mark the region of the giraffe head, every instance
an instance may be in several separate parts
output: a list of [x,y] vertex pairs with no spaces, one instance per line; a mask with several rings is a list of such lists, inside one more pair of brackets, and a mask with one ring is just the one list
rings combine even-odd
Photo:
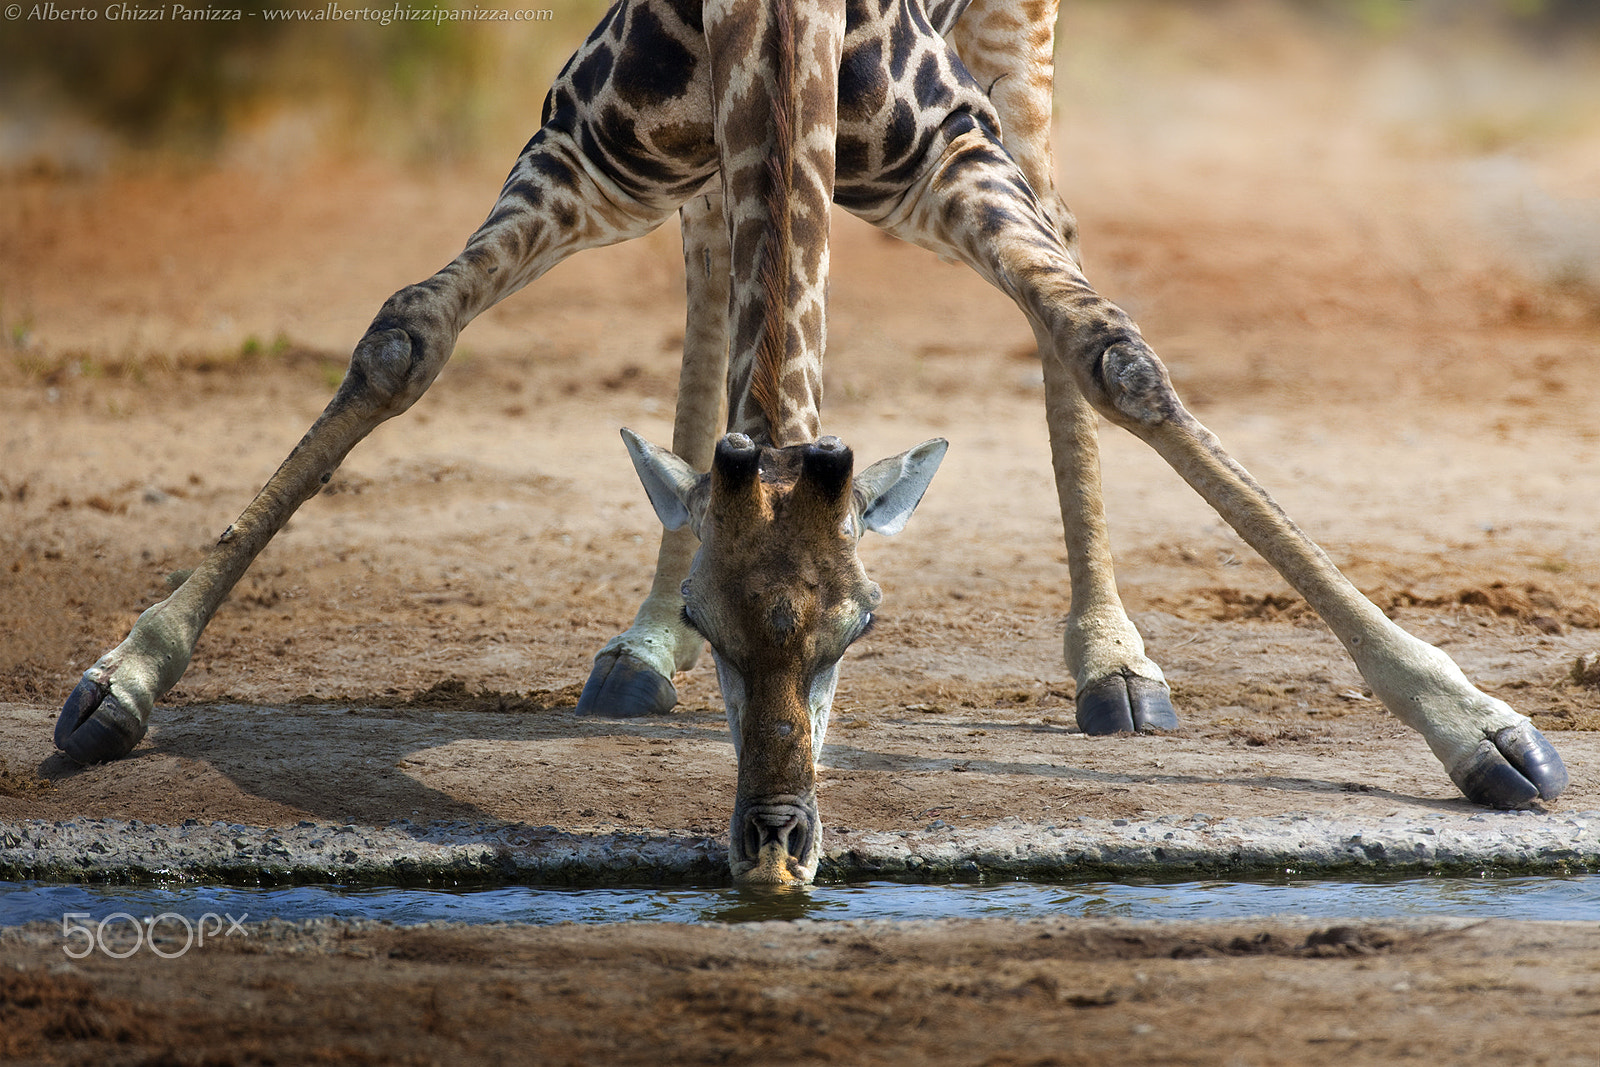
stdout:
[[853,453],[835,437],[786,448],[760,447],[743,434],[728,434],[717,446],[711,472],[700,474],[676,456],[624,430],[629,451],[659,518],[670,530],[689,524],[702,542],[683,588],[685,620],[707,639],[713,651],[738,764],[737,789],[730,833],[730,863],[735,880],[744,883],[806,883],[814,877],[821,849],[815,766],[829,718],[840,661],[850,644],[867,633],[882,594],[861,565],[856,546],[864,529],[892,535],[904,527],[937,469],[948,444],[939,438],[852,475]]

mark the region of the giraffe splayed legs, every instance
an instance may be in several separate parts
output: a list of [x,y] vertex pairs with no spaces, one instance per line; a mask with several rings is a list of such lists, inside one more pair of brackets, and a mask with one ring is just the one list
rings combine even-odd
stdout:
[[[1511,807],[1558,795],[1567,780],[1559,755],[1523,716],[1471,686],[1445,654],[1403,632],[1366,601],[1178,400],[1164,369],[1131,320],[1084,280],[1071,217],[1052,190],[1039,69],[1048,70],[1048,34],[1031,32],[1017,57],[983,51],[991,28],[1018,17],[999,0],[929,12],[911,0],[849,0],[764,9],[747,0],[620,0],[555,82],[538,132],[523,151],[488,219],[443,271],[390,297],[355,349],[346,377],[320,419],[181,587],[141,616],[128,638],[87,670],[57,721],[56,744],[80,763],[123,756],[143,737],[155,701],[181,677],[200,632],[254,557],[367,432],[410,407],[435,379],[468,321],[576,251],[645,234],[723,175],[722,223],[727,231],[728,271],[707,259],[705,293],[729,279],[726,352],[718,353],[715,326],[689,355],[691,388],[703,395],[727,358],[729,435],[708,464],[710,415],[679,418],[684,458],[628,439],[636,465],[663,524],[699,535],[670,541],[639,633],[661,637],[655,673],[664,680],[708,638],[716,653],[740,764],[731,864],[741,880],[805,880],[814,873],[818,840],[814,771],[843,646],[862,632],[878,598],[854,554],[861,531],[897,532],[926,488],[944,446],[934,441],[855,475],[847,449],[818,435],[828,199],[906,240],[963,260],[1013,298],[1032,323],[1044,361],[1047,411],[1074,586],[1066,654],[1079,686],[1079,717],[1087,730],[1159,728],[1173,722],[1165,686],[1116,598],[1099,499],[1094,417],[1100,414],[1149,443],[1324,616],[1388,710],[1422,734],[1453,780],[1476,803]],[[1017,2],[1025,27],[1054,19],[1048,3]],[[981,86],[960,59],[996,81]],[[614,668],[636,647],[621,640]]]

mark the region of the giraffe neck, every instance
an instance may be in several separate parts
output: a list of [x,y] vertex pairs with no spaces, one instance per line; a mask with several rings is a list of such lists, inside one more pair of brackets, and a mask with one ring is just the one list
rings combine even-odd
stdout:
[[730,299],[729,429],[778,446],[813,441],[820,435],[821,363],[825,342],[825,295],[828,267],[829,209],[833,198],[838,70],[845,28],[844,0],[710,0],[705,7],[718,149],[725,188],[724,209],[731,240],[732,276]]

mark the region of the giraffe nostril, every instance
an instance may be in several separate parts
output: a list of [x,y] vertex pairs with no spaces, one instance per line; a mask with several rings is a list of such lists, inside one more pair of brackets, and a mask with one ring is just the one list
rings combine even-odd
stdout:
[[735,862],[770,863],[777,860],[788,866],[809,866],[812,861],[813,842],[816,838],[816,818],[814,812],[803,805],[779,802],[749,806],[736,817]]
[[758,825],[756,836],[758,840],[754,854],[758,856],[763,850],[777,846],[781,853],[792,860],[801,860],[805,855],[808,836],[804,821],[797,817],[792,817],[781,823]]
[[797,817],[786,812],[761,812],[752,816],[747,825],[749,835],[755,839],[755,853],[773,844],[779,845],[786,853],[793,854],[790,844],[795,837],[800,821]]

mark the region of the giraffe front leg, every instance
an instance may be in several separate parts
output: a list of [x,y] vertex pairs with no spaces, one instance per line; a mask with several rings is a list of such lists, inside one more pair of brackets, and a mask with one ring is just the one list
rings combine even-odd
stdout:
[[930,3],[929,11],[959,10],[959,17],[946,36],[967,69],[984,88],[1000,117],[1002,145],[1015,161],[1073,261],[1081,267],[1077,226],[1074,216],[1056,189],[1052,141],[1054,50],[1058,0],[973,0],[958,9]]
[[[686,327],[674,425],[672,452],[700,470],[709,469],[726,391],[727,360],[727,313],[730,271],[729,243],[722,219],[721,177],[680,208],[687,295]],[[628,630],[609,641],[598,653],[579,700],[577,714],[620,717],[668,713],[678,701],[672,674],[692,667],[704,646],[703,638],[684,623],[681,586],[688,573],[698,543],[691,530],[664,530],[651,590]]]
[[959,255],[1016,300],[1051,343],[1050,362],[1100,414],[1147,442],[1258,552],[1307,600],[1344,644],[1377,697],[1396,717],[1421,733],[1458,788],[1475,803],[1508,809],[1559,796],[1569,778],[1558,752],[1526,717],[1474,687],[1445,653],[1405,632],[1365,598],[1180,402],[1163,367],[1130,318],[1090,288],[1035,199],[1017,189],[1015,166],[984,132],[971,130],[958,134],[885,222],[893,231],[944,254]]
[[1513,808],[1556,797],[1566,787],[1569,775],[1556,749],[1526,717],[1474,687],[1447,654],[1404,631],[1358,591],[1315,543],[1296,526],[1262,487],[1222,447],[1219,441],[1182,406],[1159,359],[1135,332],[1104,345],[1080,347],[1070,355],[1097,409],[1150,444],[1209,504],[1306,599],[1345,646],[1365,680],[1392,714],[1421,733],[1458,788],[1471,800],[1491,807]]
[[410,406],[438,373],[454,341],[397,328],[394,312],[406,296],[403,290],[387,306],[354,352],[346,377],[327,408],[253,501],[219,539],[201,563],[176,590],[141,614],[127,638],[91,666],[66,700],[54,730],[54,743],[73,761],[84,764],[122,758],[144,737],[155,702],[182,678],[201,632],[254,558],[304,501],[316,494],[352,447],[385,419]]
[[586,160],[575,138],[560,131],[572,124],[560,117],[533,137],[519,158],[487,221],[471,236],[462,252],[433,277],[395,293],[383,306],[354,351],[347,373],[330,404],[256,497],[178,590],[140,616],[128,638],[89,668],[64,705],[55,730],[55,742],[71,759],[85,764],[125,756],[145,734],[154,703],[181,678],[202,630],[252,561],[300,505],[325,485],[351,448],[382,422],[408,409],[431,385],[452,353],[458,335],[475,316],[579,250],[642,235],[657,226],[677,205],[634,200],[604,176],[604,169]]

